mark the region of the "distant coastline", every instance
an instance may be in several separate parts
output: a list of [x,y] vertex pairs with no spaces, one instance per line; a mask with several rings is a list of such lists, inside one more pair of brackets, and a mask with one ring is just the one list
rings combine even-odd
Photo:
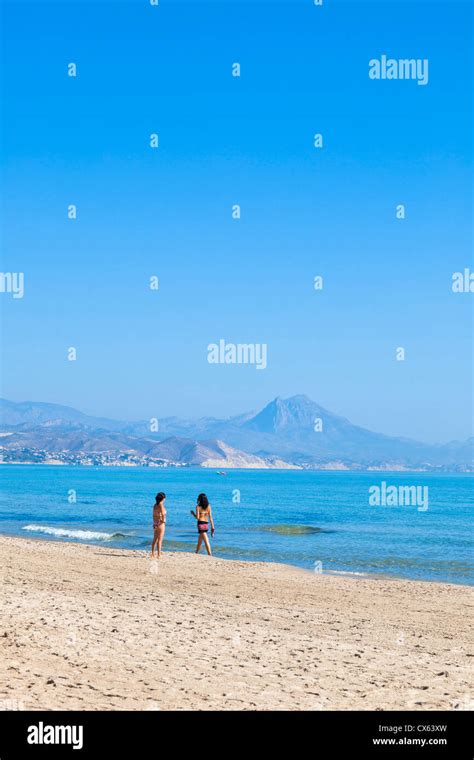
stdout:
[[474,472],[474,438],[438,444],[428,444],[408,438],[390,436],[363,428],[326,409],[303,394],[284,399],[278,396],[257,412],[250,412],[225,419],[206,417],[191,419],[168,417],[131,422],[87,415],[71,407],[43,402],[14,402],[0,398],[0,456],[5,462],[14,463],[157,468],[195,466],[220,469],[252,469],[432,472]]
[[[359,472],[414,473],[418,472],[430,474],[457,474],[468,475],[474,473],[474,468],[466,469],[451,469],[439,467],[418,468],[399,465],[373,466],[350,466],[338,463],[317,466],[315,465],[307,467],[289,464],[285,466],[252,466],[234,465],[225,463],[225,470],[276,470],[285,471],[292,470],[296,471],[333,472],[341,472],[354,473]],[[8,461],[0,459],[0,465],[29,466],[37,466],[42,467],[47,466],[91,468],[104,468],[161,469],[195,469],[216,470],[224,465],[221,461],[213,464],[173,463],[156,464],[154,463],[144,464],[129,462],[112,462],[104,463],[82,462],[73,462],[53,460],[37,461]]]

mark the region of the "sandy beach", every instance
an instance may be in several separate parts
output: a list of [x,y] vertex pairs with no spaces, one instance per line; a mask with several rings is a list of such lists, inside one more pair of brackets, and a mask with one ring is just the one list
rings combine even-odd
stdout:
[[0,548],[2,624],[0,629],[1,657],[0,705],[5,709],[197,709],[254,710],[270,709],[311,710],[342,709],[467,709],[472,694],[470,632],[473,597],[470,587],[423,582],[325,576],[278,564],[239,562],[184,553],[167,553],[153,564],[147,554],[104,547],[51,542],[1,536]]

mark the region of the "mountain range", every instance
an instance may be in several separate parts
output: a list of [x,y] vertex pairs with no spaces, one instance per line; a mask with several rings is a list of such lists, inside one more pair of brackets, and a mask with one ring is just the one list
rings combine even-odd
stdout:
[[4,450],[11,454],[16,451],[34,449],[52,452],[134,454],[172,464],[189,464],[213,467],[288,467],[354,469],[368,468],[383,469],[438,469],[468,471],[473,469],[473,438],[439,445],[422,443],[408,438],[388,436],[354,425],[350,421],[327,410],[304,395],[297,395],[287,399],[276,398],[259,411],[247,413],[226,419],[207,417],[192,419],[170,417],[159,419],[157,432],[151,432],[150,421],[130,422],[90,416],[70,407],[42,402],[16,402],[0,399],[0,441]]

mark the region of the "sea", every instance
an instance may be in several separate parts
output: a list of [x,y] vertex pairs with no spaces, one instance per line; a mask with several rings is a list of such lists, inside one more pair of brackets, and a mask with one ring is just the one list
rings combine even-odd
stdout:
[[[166,492],[167,522],[164,551],[194,552],[196,545],[196,524],[190,513],[200,492],[206,493],[212,506],[216,528],[212,545],[215,556],[236,560],[286,563],[314,572],[359,577],[400,578],[473,585],[474,578],[472,517],[474,475],[464,474],[282,470],[214,470],[198,468],[164,468],[13,465],[0,466],[0,533],[56,541],[70,541],[144,552],[150,549],[152,537],[152,508],[157,491]],[[381,499],[374,505],[372,493],[399,493],[405,486],[413,486],[426,497],[422,502],[406,504],[407,499]]]

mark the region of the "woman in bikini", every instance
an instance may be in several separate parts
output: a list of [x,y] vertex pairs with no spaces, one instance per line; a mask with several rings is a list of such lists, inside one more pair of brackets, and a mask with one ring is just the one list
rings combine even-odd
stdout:
[[208,555],[212,556],[211,548],[208,536],[209,522],[211,526],[211,535],[214,536],[215,528],[210,504],[205,493],[200,493],[197,500],[196,511],[191,510],[191,513],[197,521],[198,535],[198,541],[196,551],[198,554],[204,540],[204,542]]
[[156,496],[156,500],[153,509],[153,526],[154,534],[151,555],[153,559],[155,555],[155,547],[157,547],[157,553],[158,559],[161,555],[162,545],[165,532],[166,516],[165,502],[166,498],[166,494],[160,491]]

